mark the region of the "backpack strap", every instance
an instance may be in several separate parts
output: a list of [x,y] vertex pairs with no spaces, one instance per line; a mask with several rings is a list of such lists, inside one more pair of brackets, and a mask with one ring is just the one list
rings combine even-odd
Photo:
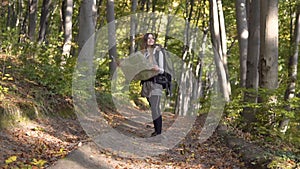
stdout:
[[[155,56],[156,61],[159,66],[160,66],[159,63],[159,54],[161,51],[164,58],[165,56],[164,57],[163,47],[162,49],[161,45],[157,45],[156,47]],[[163,64],[165,64],[165,60],[163,57]],[[164,70],[164,65],[162,65],[162,66]]]

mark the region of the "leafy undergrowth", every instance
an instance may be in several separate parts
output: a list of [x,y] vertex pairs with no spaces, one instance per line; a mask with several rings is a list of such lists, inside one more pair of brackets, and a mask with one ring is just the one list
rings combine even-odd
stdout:
[[240,129],[226,126],[227,130],[236,138],[243,140],[244,143],[240,143],[243,144],[251,144],[257,148],[261,149],[268,157],[268,159],[265,167],[272,169],[278,169],[276,168],[287,169],[299,169],[300,167],[300,152],[299,145],[297,145],[290,143],[275,135],[271,136],[269,135],[255,134],[243,131]]

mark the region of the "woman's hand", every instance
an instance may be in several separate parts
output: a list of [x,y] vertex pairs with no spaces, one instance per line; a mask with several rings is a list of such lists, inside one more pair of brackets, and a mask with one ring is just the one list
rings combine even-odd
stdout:
[[159,65],[154,65],[152,69],[152,70],[157,71],[159,71],[160,70],[158,66]]

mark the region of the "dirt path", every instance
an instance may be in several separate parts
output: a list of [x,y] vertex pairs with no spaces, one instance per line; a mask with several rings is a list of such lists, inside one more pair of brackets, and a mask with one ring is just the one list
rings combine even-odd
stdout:
[[[226,147],[222,140],[217,134],[213,134],[206,142],[200,143],[198,137],[201,130],[201,127],[205,120],[205,116],[200,116],[195,122],[192,129],[187,133],[186,137],[173,147],[156,156],[151,156],[144,158],[134,158],[127,156],[119,156],[116,152],[98,147],[85,133],[78,121],[74,119],[63,119],[59,118],[38,120],[34,123],[26,124],[12,129],[8,129],[1,131],[0,138],[1,143],[0,148],[0,167],[5,168],[32,166],[44,166],[40,168],[58,169],[73,168],[113,168],[117,169],[122,168],[190,168],[246,168],[243,163],[239,160],[239,156]],[[129,137],[147,139],[152,131],[153,125],[149,122],[144,121],[139,123],[137,120],[130,120],[124,116],[134,119],[134,116],[130,116],[130,112],[135,111],[128,108],[128,112],[124,112],[122,115],[117,113],[106,114],[106,119],[111,126],[117,131]],[[169,113],[163,113],[163,126],[165,130],[171,127],[177,117]],[[150,118],[148,113],[143,111],[145,118]],[[126,147],[126,140],[122,140],[124,144]],[[16,157],[15,161],[12,157]]]

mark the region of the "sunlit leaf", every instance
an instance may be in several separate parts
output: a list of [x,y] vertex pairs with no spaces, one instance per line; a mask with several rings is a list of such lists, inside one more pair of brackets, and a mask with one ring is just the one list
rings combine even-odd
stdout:
[[6,164],[8,164],[16,161],[17,160],[17,156],[12,156],[10,157],[6,160],[5,161]]
[[43,160],[39,159],[41,160],[38,160],[34,158],[32,162],[30,163],[33,165],[41,167],[45,165],[47,162],[48,161]]

